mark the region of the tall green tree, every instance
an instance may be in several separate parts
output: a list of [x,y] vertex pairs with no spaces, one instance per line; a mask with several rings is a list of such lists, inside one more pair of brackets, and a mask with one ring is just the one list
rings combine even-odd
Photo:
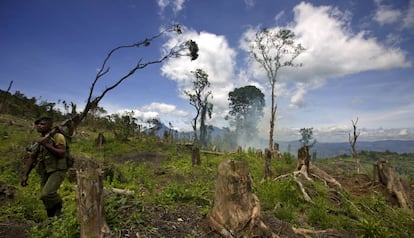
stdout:
[[[191,72],[194,76],[193,87],[191,91],[187,90],[186,89],[185,94],[189,97],[190,103],[195,109],[196,113],[192,121],[192,126],[194,134],[194,144],[204,146],[207,133],[207,129],[206,120],[207,116],[211,118],[213,108],[213,104],[208,101],[211,96],[212,92],[207,90],[208,87],[210,87],[210,83],[208,80],[208,74],[201,69],[197,69]],[[200,139],[199,141],[197,130],[197,124],[200,119]]]
[[273,149],[274,126],[275,124],[277,107],[275,87],[278,79],[278,75],[281,69],[285,67],[289,67],[300,66],[294,64],[293,61],[305,50],[300,44],[296,44],[294,32],[288,29],[281,29],[277,30],[264,28],[258,31],[250,45],[249,52],[258,63],[262,66],[266,73],[271,90],[271,112],[269,136],[269,149]]
[[234,118],[235,122],[236,132],[237,136],[243,141],[252,138],[256,136],[258,131],[257,129],[258,121],[263,115],[263,107],[265,106],[265,102],[264,95],[261,90],[256,87],[252,85],[248,85],[243,87],[237,88],[232,91],[228,93],[229,106],[230,110],[229,115]]

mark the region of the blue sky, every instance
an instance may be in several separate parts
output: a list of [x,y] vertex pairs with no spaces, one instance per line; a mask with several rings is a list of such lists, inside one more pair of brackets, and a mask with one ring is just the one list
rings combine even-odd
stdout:
[[[208,123],[221,127],[230,125],[224,119],[228,111],[227,94],[235,88],[253,84],[266,94],[266,105],[270,104],[269,86],[261,68],[247,54],[248,39],[262,26],[270,29],[289,28],[295,32],[297,39],[307,50],[296,59],[303,67],[282,71],[278,80],[277,91],[278,110],[275,140],[297,140],[299,129],[305,127],[313,127],[315,137],[320,141],[347,141],[352,125],[351,121],[359,117],[358,126],[362,132],[359,140],[414,139],[414,0],[315,1],[265,0],[76,0],[69,1],[53,0],[1,0],[0,8],[0,88],[5,90],[12,79],[14,83],[11,92],[19,91],[28,96],[51,102],[60,100],[73,101],[81,107],[85,104],[91,83],[109,50],[117,46],[143,40],[156,34],[164,27],[176,23],[182,24],[183,32],[182,36],[170,35],[155,42],[149,47],[130,50],[117,55],[109,63],[111,72],[99,82],[96,94],[117,80],[141,59],[147,61],[158,59],[165,47],[180,39],[193,39],[199,44],[199,60],[191,61],[187,58],[171,59],[162,64],[150,66],[138,72],[104,97],[100,105],[111,113],[134,110],[136,116],[143,120],[156,117],[166,124],[170,123],[181,131],[190,130],[194,111],[183,92],[191,88],[191,72],[200,67],[209,75],[214,105],[213,117]],[[259,124],[261,135],[267,139],[269,123],[269,109],[265,107],[265,116]]]

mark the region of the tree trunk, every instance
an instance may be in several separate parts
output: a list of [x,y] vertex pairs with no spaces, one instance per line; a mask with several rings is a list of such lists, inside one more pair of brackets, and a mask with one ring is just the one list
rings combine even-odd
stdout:
[[298,149],[298,159],[297,170],[302,170],[302,167],[305,166],[305,170],[303,171],[306,171],[307,175],[309,175],[309,161],[310,163],[309,147],[307,146],[302,146],[302,147]]
[[78,218],[80,222],[80,238],[101,238],[110,233],[110,231],[105,221],[104,212],[104,203],[103,199],[104,195],[103,182],[103,172],[99,169],[89,168],[89,167],[84,170],[77,171],[77,204]]
[[200,152],[200,147],[198,145],[194,145],[192,148],[192,166],[201,165]]
[[276,79],[275,77],[271,79],[270,78],[271,92],[271,117],[270,121],[269,140],[269,150],[272,151],[273,149],[273,139],[275,120],[277,106],[276,108],[275,103],[275,85]]
[[223,237],[277,237],[261,220],[260,209],[260,202],[256,195],[252,193],[252,179],[249,173],[247,163],[243,161],[225,160],[220,163],[218,170],[218,175],[215,194],[215,203],[213,209],[208,213],[207,218],[211,229]]
[[374,182],[379,182],[386,186],[388,193],[394,195],[397,199],[401,208],[412,208],[409,197],[410,191],[406,191],[406,190],[402,184],[400,179],[392,166],[384,159],[380,159],[374,166]]
[[274,143],[273,148],[273,152],[272,150],[273,157],[277,160],[281,160],[282,156],[281,157],[281,152],[279,150],[279,145],[278,143]]
[[102,147],[105,143],[105,138],[103,133],[101,131],[98,135],[98,136],[95,141],[95,146],[98,147]]
[[263,153],[261,149],[257,149],[256,152],[256,156],[260,159],[264,158],[263,157]]
[[266,179],[271,177],[272,176],[271,165],[271,160],[272,154],[270,150],[266,148],[265,151],[265,159],[264,178]]

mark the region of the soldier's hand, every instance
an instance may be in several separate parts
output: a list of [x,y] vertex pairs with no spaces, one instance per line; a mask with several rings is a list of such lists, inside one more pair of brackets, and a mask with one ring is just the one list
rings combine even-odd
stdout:
[[45,142],[46,144],[46,142],[48,138],[46,135],[45,137],[41,137],[37,139],[36,138],[36,142],[43,145]]

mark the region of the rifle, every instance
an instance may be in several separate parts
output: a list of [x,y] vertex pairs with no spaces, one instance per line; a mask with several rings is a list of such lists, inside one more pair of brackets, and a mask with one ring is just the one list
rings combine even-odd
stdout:
[[[70,123],[72,119],[67,119],[63,121],[58,125],[53,128],[52,128],[50,132],[44,136],[48,138],[52,136],[57,132],[63,133],[62,132],[64,131],[63,128],[65,126],[69,123]],[[29,147],[26,148],[27,153],[28,152],[32,152],[37,151],[40,145],[38,144],[40,143],[35,142],[34,144]],[[66,135],[65,136],[66,138]]]

